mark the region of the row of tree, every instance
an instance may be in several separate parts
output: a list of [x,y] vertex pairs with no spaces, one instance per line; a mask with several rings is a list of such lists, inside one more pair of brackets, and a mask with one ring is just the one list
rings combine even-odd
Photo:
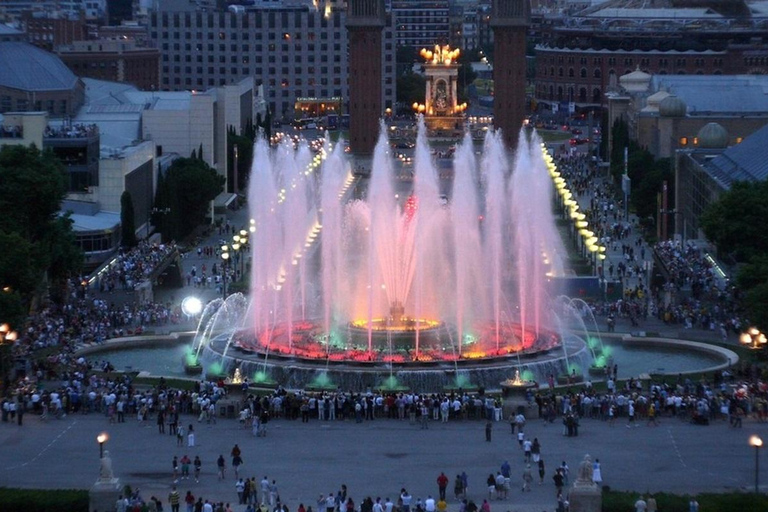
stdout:
[[181,241],[193,232],[195,228],[202,224],[209,213],[210,204],[223,190],[225,178],[204,161],[201,148],[199,152],[194,152],[190,158],[180,158],[174,161],[166,172],[158,171],[157,188],[152,216],[152,223],[162,234],[163,239]]
[[0,300],[0,323],[9,323],[13,326],[20,325],[34,297],[43,290],[46,282],[50,285],[53,299],[60,298],[67,278],[78,273],[82,264],[82,254],[77,246],[72,228],[72,221],[66,216],[59,215],[60,204],[66,193],[66,175],[63,166],[51,152],[42,152],[35,147],[13,146],[3,146],[0,150],[0,213]]
[[630,139],[628,126],[625,121],[617,118],[612,128],[612,141],[610,159],[610,169],[616,183],[620,183],[621,176],[624,172],[624,149],[627,148],[627,173],[631,180],[630,205],[640,220],[644,228],[652,232],[657,220],[656,215],[658,211],[658,194],[662,191],[663,183],[667,181],[669,204],[674,204],[674,168],[672,159],[668,158],[657,159],[646,149],[642,147],[634,140]]
[[762,330],[768,330],[768,232],[763,224],[768,216],[768,204],[765,200],[768,193],[768,181],[736,182],[714,202],[710,204],[701,216],[700,223],[707,238],[717,246],[719,258],[736,264],[737,270],[736,284],[747,316],[751,322]]

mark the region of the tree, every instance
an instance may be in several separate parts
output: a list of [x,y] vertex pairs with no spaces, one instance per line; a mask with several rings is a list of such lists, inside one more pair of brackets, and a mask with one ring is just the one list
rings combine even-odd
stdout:
[[415,73],[411,72],[398,77],[397,80],[397,101],[402,104],[409,106],[416,102],[421,103],[425,103],[426,86],[426,82],[424,77]]
[[[238,187],[238,191],[244,191],[247,183],[253,151],[253,139],[244,134],[238,136],[233,129],[228,132],[227,138],[228,172],[234,167],[234,146],[237,145],[238,151],[237,173]],[[233,172],[228,176],[230,184],[234,182],[234,173]]]
[[223,189],[225,178],[220,175],[203,160],[188,158],[181,158],[174,161],[167,171],[162,186],[162,191],[158,185],[158,196],[164,207],[170,210],[165,217],[162,226],[162,232],[165,240],[181,240],[191,233],[194,229],[204,221],[209,209],[209,204]]
[[121,231],[122,235],[121,246],[129,248],[134,247],[137,245],[134,208],[131,194],[126,189],[121,196]]
[[716,245],[720,257],[729,256],[739,263],[748,262],[754,257],[768,252],[768,234],[763,223],[768,216],[768,202],[764,201],[768,190],[768,181],[757,182],[737,182],[732,184],[731,188],[720,196],[718,200],[710,204],[701,215],[700,224],[708,239]]
[[[5,146],[0,149],[0,183],[4,189],[0,199],[0,246],[4,248],[0,253],[0,288],[14,294],[18,294],[18,298],[4,298],[12,307],[18,300],[26,309],[32,297],[41,287],[46,272],[54,289],[73,273],[79,271],[82,261],[82,254],[76,245],[70,219],[59,214],[60,204],[66,193],[65,173],[58,159],[51,152],[41,152],[35,147]],[[4,307],[0,305],[0,313],[6,314]]]

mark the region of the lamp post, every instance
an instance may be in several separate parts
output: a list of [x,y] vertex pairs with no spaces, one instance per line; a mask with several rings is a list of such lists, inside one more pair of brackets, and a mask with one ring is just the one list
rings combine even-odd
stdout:
[[11,329],[8,323],[3,323],[0,327],[0,377],[2,380],[2,388],[0,388],[0,394],[4,394],[8,387],[8,378],[11,362],[11,348],[17,337],[17,332]]
[[738,341],[744,346],[753,350],[758,350],[764,348],[768,342],[768,340],[765,335],[755,327],[751,327],[741,334]]
[[105,432],[101,432],[96,438],[99,445],[100,459],[104,457],[104,453],[103,446],[105,442],[109,439],[109,435]]
[[755,493],[757,494],[759,491],[759,450],[763,445],[763,441],[760,437],[756,435],[752,435],[749,439],[749,444],[755,448]]
[[222,251],[221,257],[223,261],[222,266],[223,292],[223,298],[226,299],[227,295],[227,271],[230,258],[229,247],[230,246],[224,245],[221,247]]

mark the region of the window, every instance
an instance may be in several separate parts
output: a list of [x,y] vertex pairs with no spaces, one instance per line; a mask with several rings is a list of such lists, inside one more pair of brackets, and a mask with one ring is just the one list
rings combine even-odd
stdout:
[[688,138],[686,137],[681,137],[679,140],[680,147],[681,146],[687,146],[688,144]]

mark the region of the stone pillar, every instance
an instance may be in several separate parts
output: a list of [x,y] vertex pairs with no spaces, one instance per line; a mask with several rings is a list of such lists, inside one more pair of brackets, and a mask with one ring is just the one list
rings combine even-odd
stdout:
[[100,460],[101,464],[99,478],[91,488],[89,494],[89,512],[110,512],[115,511],[117,499],[122,494],[122,486],[117,478],[115,478],[112,470],[111,459],[108,451],[105,451],[103,456]]
[[569,493],[570,512],[600,512],[602,503],[601,489],[593,480],[593,473],[592,462],[588,454],[586,455],[578,470],[578,474]]

